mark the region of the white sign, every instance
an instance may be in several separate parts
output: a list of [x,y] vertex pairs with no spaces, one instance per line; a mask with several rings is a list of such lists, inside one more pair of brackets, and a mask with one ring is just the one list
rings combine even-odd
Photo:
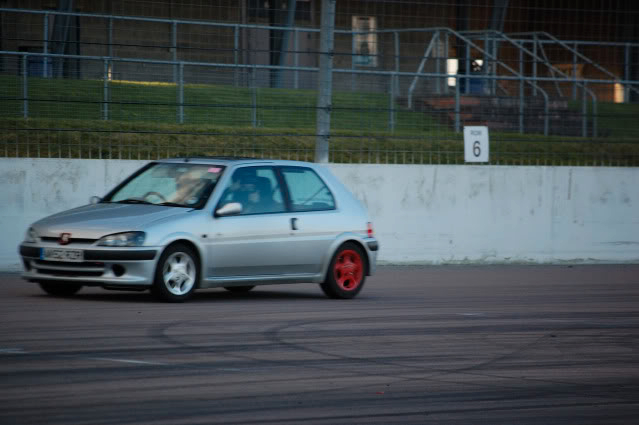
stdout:
[[489,144],[488,127],[484,126],[464,126],[464,154],[465,162],[489,162]]
[[352,30],[358,32],[353,35],[353,64],[359,66],[366,66],[377,67],[377,33],[375,32],[377,27],[376,21],[376,17],[368,16],[352,16]]

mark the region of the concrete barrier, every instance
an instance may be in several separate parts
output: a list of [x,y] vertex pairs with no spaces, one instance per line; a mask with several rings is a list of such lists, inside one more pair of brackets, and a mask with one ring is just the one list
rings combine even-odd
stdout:
[[[639,263],[639,169],[634,168],[422,165],[378,165],[330,164],[330,168],[369,209],[381,247],[378,260],[383,263],[445,264],[450,263]],[[0,159],[0,270],[16,270],[20,268],[17,248],[31,222],[56,212],[86,204],[91,195],[102,195],[147,161],[48,159]]]

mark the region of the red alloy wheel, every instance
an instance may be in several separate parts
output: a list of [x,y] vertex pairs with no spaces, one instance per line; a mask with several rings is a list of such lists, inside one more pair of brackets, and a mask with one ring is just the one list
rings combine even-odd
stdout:
[[341,252],[335,262],[333,270],[336,284],[343,290],[348,291],[352,291],[358,288],[362,281],[364,268],[362,258],[358,252],[349,249]]

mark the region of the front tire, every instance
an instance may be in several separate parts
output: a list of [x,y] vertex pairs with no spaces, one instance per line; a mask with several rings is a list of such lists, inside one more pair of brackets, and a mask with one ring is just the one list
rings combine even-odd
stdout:
[[192,296],[199,283],[200,275],[200,267],[199,260],[193,249],[186,245],[182,244],[176,244],[170,246],[165,250],[160,259],[156,268],[154,283],[151,290],[154,295],[161,300],[169,302],[184,302]]
[[66,297],[71,296],[78,292],[82,287],[82,285],[76,284],[63,284],[47,282],[38,282],[39,286],[48,294],[53,296],[62,297]]
[[338,248],[330,264],[325,280],[321,285],[322,290],[329,298],[340,299],[350,299],[355,297],[361,290],[365,282],[366,270],[366,258],[364,253],[359,246],[351,242],[347,242]]

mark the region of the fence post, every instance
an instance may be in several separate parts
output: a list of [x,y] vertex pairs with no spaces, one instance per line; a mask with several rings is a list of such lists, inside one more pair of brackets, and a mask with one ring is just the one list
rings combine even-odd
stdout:
[[[440,63],[441,59],[440,52],[441,54],[440,45],[440,32],[436,30],[435,35],[437,41],[435,47],[435,55],[434,53],[435,61],[435,73],[440,75],[441,71],[441,65]],[[435,90],[436,94],[441,94],[441,80],[438,76],[435,80]]]
[[593,138],[596,138],[598,133],[597,126],[597,100],[595,96],[593,96],[592,109],[592,124],[593,128],[592,132]]
[[177,114],[178,123],[183,125],[184,121],[184,63],[180,62],[178,67],[177,102],[178,103]]
[[108,82],[109,60],[104,58],[104,64],[103,87],[103,104],[102,102],[103,108],[103,120],[109,120],[109,87]]
[[[630,79],[630,64],[631,56],[630,43],[626,43],[625,49],[624,60],[624,80],[629,81]],[[630,90],[627,83],[624,86],[624,103],[630,103]]]
[[[299,33],[297,27],[296,29],[295,27],[293,37],[294,35],[294,47],[293,47],[295,52],[294,55],[294,64],[295,68],[299,67]],[[296,69],[294,72],[294,88],[297,89],[299,88],[299,71]]]
[[483,73],[488,76],[489,62],[489,47],[488,49],[489,43],[489,34],[487,30],[484,34],[484,43],[483,48],[484,46],[483,65]]
[[235,64],[234,71],[234,86],[237,87],[239,83],[238,65],[239,49],[239,26],[235,24],[234,29],[234,66]]
[[46,56],[48,52],[48,31],[49,33],[48,24],[48,13],[44,13],[43,32],[43,52],[45,55],[42,59],[43,61],[43,67],[42,76],[47,79],[48,73],[48,56]]
[[[108,20],[107,43],[107,56],[109,57],[113,57],[113,18],[109,18]],[[113,74],[113,64],[111,61],[109,64],[109,77],[112,78]]]
[[[444,49],[446,53],[445,72],[445,74],[448,75],[448,68],[449,46],[449,34],[446,32],[444,39]],[[447,96],[449,91],[448,82],[448,77],[447,77],[445,78],[444,79],[444,92]]]
[[524,89],[523,70],[523,51],[521,48],[519,51],[519,71],[520,75],[519,84],[519,133],[522,134],[524,133]]
[[459,73],[454,76],[455,80],[455,112],[455,132],[460,132],[460,88]]
[[22,55],[22,63],[23,85],[23,118],[27,119],[29,115],[28,104],[28,80],[27,78],[28,74],[27,70],[28,62],[28,55]]
[[[537,34],[535,33],[533,37],[534,38],[533,49],[533,77],[535,82],[536,82],[537,76],[537,45],[538,41],[537,38]],[[536,98],[537,94],[537,87],[535,83],[534,88],[533,94]]]
[[113,18],[109,18],[108,20],[107,37],[107,56],[113,57]]
[[[490,32],[486,31],[484,39],[484,45],[483,68],[483,75],[487,76],[491,75],[491,70],[492,66],[491,61],[492,60],[490,56],[491,54],[490,48],[491,44],[490,37]],[[492,89],[492,79],[483,79],[482,85],[485,84],[484,93],[489,92],[490,96],[494,96]]]
[[395,71],[398,72],[400,71],[400,49],[399,34],[397,31],[393,32],[394,42],[394,50],[395,56],[394,54],[395,66]]
[[353,72],[351,72],[351,91],[355,91],[355,79],[356,77],[354,71],[355,71],[356,67],[355,65],[356,53],[356,49],[355,34],[351,33],[351,52],[352,50],[351,57],[351,68]]
[[330,130],[332,103],[332,83],[333,61],[334,38],[335,16],[336,0],[322,0],[321,13],[320,46],[320,51],[318,80],[318,91],[316,125],[316,139],[315,162],[323,163],[327,163],[329,159],[329,150]]
[[582,93],[583,91],[582,102],[582,113],[583,117],[582,122],[582,137],[587,137],[587,112],[586,91],[586,85],[587,84],[583,83],[583,88]]
[[395,111],[394,102],[396,90],[395,86],[396,74],[391,74],[389,77],[390,92],[389,101],[389,131],[394,133],[395,127]]
[[250,76],[249,81],[251,96],[251,123],[253,128],[257,128],[257,100],[256,85],[255,81],[256,77],[256,73],[255,64],[253,66],[250,70]]
[[577,49],[577,45],[575,42],[573,53],[573,79],[572,94],[573,100],[577,100],[577,54],[576,56]]
[[[497,76],[498,66],[498,42],[497,38],[493,34],[492,43],[492,48],[491,46],[493,58],[492,76]],[[497,79],[493,79],[492,94],[496,97],[498,87],[497,83],[498,81]]]
[[546,95],[543,91],[544,97],[544,136],[548,136],[549,134],[549,100],[547,94]]
[[469,94],[470,92],[470,79],[467,77],[470,75],[471,67],[472,67],[470,57],[470,45],[466,41],[465,48],[465,74],[466,76],[465,81],[464,94]]
[[[172,61],[177,63],[177,22],[173,20],[171,28],[171,45]],[[178,74],[178,65],[174,63],[173,67],[173,82],[177,84]]]

